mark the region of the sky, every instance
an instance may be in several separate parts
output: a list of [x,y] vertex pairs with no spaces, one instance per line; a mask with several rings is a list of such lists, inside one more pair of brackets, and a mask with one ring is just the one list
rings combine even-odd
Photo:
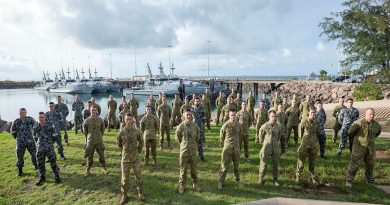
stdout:
[[38,80],[42,78],[42,71],[49,72],[52,77],[61,70],[97,70],[99,76],[110,77],[112,69],[112,78],[129,78],[135,75],[147,75],[146,63],[149,63],[153,73],[157,73],[160,61],[165,69],[165,73],[169,73],[170,61],[174,64],[176,74],[180,76],[217,76],[286,76],[307,75],[322,69],[331,74],[337,72],[338,62],[343,57],[337,49],[337,42],[327,42],[318,25],[326,17],[330,16],[330,12],[342,11],[341,0],[222,0],[58,0],[54,1],[40,0],[0,0],[0,80]]

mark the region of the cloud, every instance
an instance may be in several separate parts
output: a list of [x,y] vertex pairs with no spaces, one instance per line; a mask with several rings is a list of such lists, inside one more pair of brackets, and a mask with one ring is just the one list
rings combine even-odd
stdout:
[[319,51],[323,51],[325,48],[324,44],[320,42],[318,42],[316,46],[316,49]]
[[286,58],[288,58],[292,56],[292,54],[290,50],[286,48],[283,48],[282,51],[282,56]]

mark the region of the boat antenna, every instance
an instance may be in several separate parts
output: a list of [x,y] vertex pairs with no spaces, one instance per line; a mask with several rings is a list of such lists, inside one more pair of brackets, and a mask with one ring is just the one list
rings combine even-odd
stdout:
[[146,64],[146,65],[148,73],[149,73],[149,78],[152,78],[153,77],[151,69],[149,63]]
[[82,68],[82,73],[81,71],[82,75],[82,78],[85,79],[84,73],[85,73],[83,69],[83,66]]
[[96,68],[95,66],[94,75],[95,73],[95,78],[97,78],[97,73]]
[[49,72],[47,70],[46,77],[47,75],[47,80],[50,80],[49,76],[50,76]]
[[165,76],[163,68],[161,61],[160,62],[158,69],[160,70],[160,77],[164,77]]
[[69,81],[71,79],[70,76],[69,66],[67,71],[68,79]]
[[79,80],[80,80],[79,75],[77,68],[76,69],[76,79]]
[[174,71],[175,69],[173,62],[172,61],[172,65],[170,69],[171,69],[171,76],[173,79],[174,75]]
[[89,69],[89,79],[93,79],[92,78],[91,72],[89,67],[88,71]]

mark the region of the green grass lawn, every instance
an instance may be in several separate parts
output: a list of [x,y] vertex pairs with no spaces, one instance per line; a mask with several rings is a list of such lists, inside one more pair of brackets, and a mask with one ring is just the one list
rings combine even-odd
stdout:
[[[254,143],[254,130],[250,129],[250,162],[241,161],[240,167],[242,183],[245,187],[240,190],[236,188],[231,167],[228,173],[224,191],[218,191],[217,187],[221,148],[219,144],[219,127],[212,127],[212,133],[206,133],[208,147],[205,151],[207,162],[198,162],[198,176],[202,192],[196,194],[190,189],[191,181],[187,181],[187,189],[183,195],[179,195],[176,188],[179,173],[178,144],[173,141],[174,149],[158,151],[158,160],[159,164],[156,168],[152,166],[142,167],[143,186],[146,199],[145,204],[230,204],[274,197],[288,197],[295,198],[390,204],[390,196],[374,186],[366,184],[364,178],[364,165],[359,171],[352,188],[344,187],[346,172],[349,162],[348,152],[340,159],[335,157],[337,146],[332,144],[329,135],[327,142],[327,160],[317,158],[316,170],[322,185],[314,188],[310,183],[306,164],[302,184],[296,185],[294,181],[297,156],[296,151],[298,147],[292,146],[288,148],[286,158],[280,160],[279,175],[281,187],[274,187],[271,180],[271,167],[268,166],[265,185],[260,187],[257,185],[259,160],[258,154],[260,147]],[[47,172],[47,182],[41,187],[34,186],[38,176],[32,165],[29,154],[26,152],[25,158],[24,177],[16,177],[17,170],[16,166],[15,141],[10,134],[0,134],[0,200],[0,204],[118,204],[121,174],[120,165],[120,150],[116,147],[115,140],[116,132],[106,133],[104,137],[106,148],[105,155],[109,172],[108,176],[103,176],[96,153],[94,160],[95,162],[90,176],[85,176],[85,167],[81,164],[85,162],[82,146],[84,137],[70,132],[70,145],[64,147],[67,160],[63,161],[57,156],[62,181],[60,185],[55,184],[49,164],[46,164]],[[377,159],[375,168],[376,184],[390,185],[390,159]],[[390,139],[377,139],[377,150],[390,150]],[[143,204],[135,196],[136,191],[133,187],[128,204]],[[170,136],[174,136],[173,129]]]

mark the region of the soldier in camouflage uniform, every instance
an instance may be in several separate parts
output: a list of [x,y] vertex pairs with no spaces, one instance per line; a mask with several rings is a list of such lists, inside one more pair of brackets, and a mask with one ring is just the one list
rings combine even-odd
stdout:
[[241,110],[241,106],[242,100],[241,99],[241,95],[242,94],[238,93],[236,99],[234,99],[234,103],[236,104],[237,112]]
[[374,109],[370,108],[365,111],[365,118],[355,121],[351,126],[348,131],[349,136],[351,136],[354,140],[351,157],[351,162],[350,166],[348,170],[346,186],[352,186],[352,182],[356,176],[359,166],[363,160],[365,164],[365,177],[368,183],[373,183],[375,179],[373,171],[375,162],[375,139],[379,136],[381,132],[381,128],[378,122],[374,120],[375,114]]
[[115,113],[117,108],[117,103],[114,99],[112,95],[109,96],[109,101],[107,102],[108,110],[109,110],[108,115],[108,131],[109,133],[112,126],[116,129],[116,117]]
[[265,107],[265,103],[262,99],[259,104],[259,109],[257,109],[255,113],[256,127],[256,138],[258,138],[258,136],[259,130],[262,125],[268,121],[268,111]]
[[[216,100],[215,102],[217,110],[216,126],[218,126],[220,121],[220,117],[222,109],[225,105],[226,103],[226,99],[225,101],[224,94],[221,92],[219,92],[219,96]],[[223,117],[222,115],[222,119],[223,121]]]
[[325,158],[325,153],[326,139],[325,128],[324,128],[326,121],[326,114],[322,106],[323,105],[321,101],[318,101],[316,105],[316,113],[315,117],[316,119],[319,123],[320,127],[320,131],[318,136],[318,140],[320,149],[320,156],[321,158]]
[[285,157],[286,149],[287,131],[286,127],[287,127],[288,118],[283,109],[283,106],[284,105],[280,104],[276,107],[278,108],[276,113],[277,115],[277,120],[280,125],[282,129],[282,135],[280,139],[281,150],[282,158]]
[[148,103],[150,100],[150,102],[153,107],[152,106],[152,111],[155,110],[156,110],[156,109],[155,105],[156,101],[154,98],[153,94],[150,94],[149,98],[148,99]]
[[246,100],[248,108],[248,110],[251,115],[252,119],[254,119],[254,111],[255,103],[255,99],[251,90],[250,89],[248,96]]
[[108,172],[105,165],[104,151],[105,147],[103,143],[103,136],[105,128],[104,127],[104,121],[97,114],[97,108],[93,106],[92,106],[91,110],[90,108],[91,116],[87,119],[86,119],[83,125],[84,129],[84,134],[87,140],[86,147],[87,162],[86,165],[86,176],[90,175],[90,170],[93,164],[93,156],[96,149],[96,151],[99,157],[99,161],[102,167],[103,173],[106,175]]
[[231,97],[232,99],[233,100],[237,98],[237,94],[235,89],[233,88],[232,87],[231,92],[228,97]]
[[228,121],[229,117],[229,110],[233,110],[237,111],[237,109],[236,105],[233,101],[232,97],[230,95],[227,99],[227,103],[224,107],[223,105],[222,112],[222,117],[223,121],[221,122],[226,123],[224,122]]
[[304,167],[304,163],[308,157],[309,165],[309,171],[312,181],[314,185],[318,185],[318,183],[314,172],[315,166],[315,161],[317,156],[317,152],[318,142],[317,137],[320,132],[320,127],[319,122],[315,119],[315,115],[316,111],[311,107],[309,109],[309,113],[308,117],[301,122],[299,126],[299,135],[301,139],[301,143],[298,149],[298,159],[296,173],[296,183],[300,183],[300,177],[303,171]]
[[16,165],[18,169],[18,174],[16,175],[20,177],[24,174],[22,170],[24,165],[24,154],[26,150],[27,149],[31,156],[31,159],[35,169],[38,169],[37,165],[36,156],[36,147],[32,134],[32,128],[36,122],[32,117],[28,116],[26,116],[27,112],[25,108],[21,108],[20,110],[19,108],[19,118],[15,120],[12,124],[11,131],[12,135],[16,140],[16,149],[17,163]]
[[122,129],[125,125],[125,117],[126,115],[129,111],[129,107],[127,103],[126,102],[122,102],[122,106],[123,108],[121,112],[119,114],[120,129]]
[[69,114],[69,110],[66,104],[62,103],[62,99],[61,96],[57,96],[57,102],[58,102],[55,106],[55,110],[61,113],[63,118],[63,120],[59,122],[60,130],[64,130],[64,139],[66,144],[69,145],[67,130],[67,122],[66,118]]
[[272,104],[272,110],[273,108],[276,112],[278,104],[282,104],[282,101],[277,91],[275,91],[275,93],[273,97],[271,102]]
[[263,94],[262,97],[262,99],[264,102],[265,109],[269,110],[271,108],[271,104],[269,100],[266,96],[266,94]]
[[155,116],[156,116],[155,104],[155,100],[153,98],[153,100],[149,98],[147,102],[146,107],[149,106],[150,106],[152,114]]
[[[155,104],[155,109],[157,113],[158,107],[163,103],[162,96],[163,98],[163,94],[161,93],[159,93],[159,97]],[[157,117],[159,117],[158,115]]]
[[273,159],[272,160],[272,169],[273,181],[275,186],[279,186],[278,179],[278,171],[279,149],[279,142],[284,136],[283,132],[283,128],[281,124],[277,123],[277,113],[273,109],[268,112],[269,114],[269,121],[262,125],[259,131],[258,138],[256,138],[257,143],[263,144],[259,154],[260,156],[259,175],[259,179],[258,184],[263,186],[264,182],[264,177],[269,158]]
[[83,119],[85,120],[89,117],[91,116],[90,109],[92,106],[92,101],[88,101],[87,106],[87,107],[83,112]]
[[97,114],[99,117],[101,113],[101,109],[100,104],[99,106],[96,102],[96,98],[94,97],[91,98],[92,106],[96,107],[98,113]]
[[167,141],[169,149],[171,148],[170,145],[170,124],[169,122],[171,118],[172,109],[171,108],[167,103],[167,97],[164,95],[163,94],[162,100],[162,104],[158,107],[157,112],[160,122],[160,128],[159,126],[160,134],[160,148],[161,150],[163,148],[164,138],[165,133],[167,136]]
[[78,95],[76,95],[75,100],[72,104],[72,111],[74,111],[74,120],[75,128],[74,126],[75,134],[79,133],[78,132],[78,129],[81,129],[81,132],[83,132],[82,126],[83,122],[83,117],[84,103],[80,100],[80,96]]
[[188,97],[185,97],[184,104],[181,106],[180,111],[181,115],[183,116],[183,115],[186,111],[191,109],[191,107],[192,107],[189,103]]
[[205,112],[203,106],[201,106],[199,98],[195,98],[194,106],[191,109],[192,114],[193,112],[194,118],[194,122],[199,126],[200,138],[198,142],[198,150],[200,158],[203,161],[205,161],[203,150],[203,145],[205,141],[204,127],[205,117]]
[[149,157],[149,150],[151,150],[152,156],[154,163],[154,165],[157,165],[156,146],[157,142],[156,141],[156,137],[159,127],[159,122],[158,118],[154,115],[152,113],[152,106],[147,106],[146,109],[146,114],[142,119],[140,123],[140,129],[143,134],[144,140],[145,153],[144,157],[145,161],[145,165],[148,165]]
[[350,154],[352,153],[353,139],[354,141],[353,136],[348,136],[348,130],[351,124],[359,118],[359,111],[355,108],[353,106],[353,99],[348,97],[347,102],[347,107],[341,110],[339,114],[338,119],[339,123],[342,124],[342,128],[341,139],[339,146],[339,150],[337,155],[340,157],[341,156],[347,142],[348,139],[349,143]]
[[299,109],[301,103],[296,94],[295,92],[292,96],[291,102],[294,101],[295,101],[295,107],[296,105]]
[[290,146],[289,145],[289,141],[292,129],[294,132],[294,139],[296,146],[298,143],[298,129],[300,114],[299,108],[296,106],[296,102],[294,99],[291,103],[291,107],[290,107],[286,110],[286,114],[288,118],[287,125],[286,129],[287,129],[286,147]]
[[190,101],[190,105],[193,106],[194,106],[195,102],[195,99],[199,97],[195,94],[194,95],[193,93],[192,98]]
[[242,148],[242,144],[244,144],[244,153],[245,159],[248,163],[249,161],[249,129],[252,124],[252,120],[253,120],[251,115],[247,110],[247,103],[244,101],[243,100],[241,108],[242,106],[242,108],[236,115],[238,121],[242,127],[242,134],[240,140],[240,151]]
[[299,108],[301,116],[301,120],[306,119],[308,115],[309,110],[310,108],[314,108],[314,105],[312,101],[311,102],[311,97],[310,95],[306,95],[305,101],[300,104]]
[[198,185],[197,170],[197,150],[200,139],[200,130],[196,123],[192,121],[192,113],[188,110],[183,113],[184,121],[177,127],[176,132],[176,140],[180,145],[180,154],[179,159],[180,169],[179,182],[178,189],[180,194],[184,193],[185,187],[185,183],[187,176],[187,171],[189,165],[190,171],[193,184],[193,190],[199,193],[200,189]]
[[211,108],[211,104],[212,96],[208,89],[209,88],[205,88],[204,96],[209,100],[210,104],[210,110]]
[[142,134],[140,130],[134,127],[134,119],[131,113],[127,113],[125,117],[126,126],[118,133],[117,138],[117,146],[121,149],[122,153],[121,167],[122,171],[121,188],[121,193],[120,204],[125,204],[127,199],[127,194],[129,190],[130,186],[129,177],[130,169],[132,168],[134,172],[138,194],[139,199],[144,202],[145,198],[142,189],[141,166],[139,158],[139,154],[141,153],[143,146],[143,139]]
[[287,112],[286,111],[290,106],[287,101],[287,97],[283,97],[282,104],[283,112]]
[[172,128],[181,123],[181,118],[180,109],[182,105],[182,101],[181,100],[177,94],[175,94],[175,98],[173,99],[171,103],[172,107],[171,124],[171,128]]
[[209,99],[206,95],[202,95],[202,103],[204,108],[205,114],[205,122],[208,130],[210,133],[211,128],[210,128],[211,112],[211,106],[210,97]]
[[121,104],[120,102],[118,109],[120,114],[120,112],[125,108],[123,107],[125,103],[127,105],[126,97],[124,96],[122,96],[121,100]]
[[338,118],[339,114],[342,109],[347,108],[344,105],[344,98],[339,98],[338,103],[333,110],[332,114],[333,118],[334,116],[335,122],[333,129],[333,143],[336,144],[337,137],[338,133],[342,127],[342,124],[339,123]]
[[56,137],[54,137],[53,142],[56,142],[58,147],[58,152],[63,160],[65,160],[64,151],[62,143],[62,139],[60,131],[60,125],[64,119],[61,113],[55,110],[55,105],[52,101],[51,103],[50,101],[49,106],[50,111],[46,112],[46,116],[45,117],[46,121],[50,122],[54,127],[54,131],[58,134],[56,135],[52,135]]
[[136,123],[136,125],[139,129],[139,123],[138,112],[139,104],[137,100],[136,99],[134,94],[131,94],[131,98],[128,104],[130,109],[130,111],[132,114]]
[[[55,181],[58,185],[61,181],[59,174],[59,169],[56,162],[56,155],[54,149],[53,142],[58,136],[58,128],[55,128],[52,123],[46,120],[45,113],[41,112],[39,114],[39,122],[35,123],[33,130],[33,134],[37,149],[36,157],[37,159],[37,167],[38,165],[40,179],[36,183],[37,186],[41,186],[46,179],[45,176],[46,172],[45,165],[45,161],[46,157],[48,158],[54,175],[55,177]],[[54,107],[54,102],[53,105]]]
[[218,189],[223,190],[224,183],[226,177],[227,169],[231,161],[233,161],[233,165],[234,173],[236,180],[237,187],[241,189],[240,178],[240,173],[239,169],[240,159],[240,152],[239,143],[242,133],[242,129],[240,123],[236,119],[236,114],[235,110],[228,111],[229,119],[222,127],[220,131],[220,140],[223,147],[221,158],[221,165],[219,173],[219,178]]

